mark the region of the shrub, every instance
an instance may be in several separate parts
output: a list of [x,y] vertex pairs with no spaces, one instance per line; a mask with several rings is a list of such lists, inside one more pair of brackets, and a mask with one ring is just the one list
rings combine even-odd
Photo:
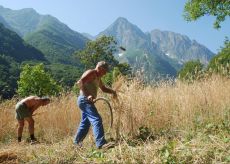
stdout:
[[61,90],[61,88],[49,74],[45,72],[43,64],[39,64],[34,66],[30,66],[27,64],[23,66],[22,71],[20,74],[20,78],[18,82],[18,88],[17,93],[21,96],[38,95],[36,96],[53,95],[57,95]]

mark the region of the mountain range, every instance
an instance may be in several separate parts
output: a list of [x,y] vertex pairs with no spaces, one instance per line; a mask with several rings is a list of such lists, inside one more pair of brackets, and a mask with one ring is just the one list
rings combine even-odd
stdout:
[[[42,15],[38,13],[33,9],[29,8],[18,10],[13,10],[0,6],[0,27],[1,31],[0,38],[0,54],[8,55],[13,58],[17,62],[21,62],[27,60],[36,60],[51,63],[54,72],[54,65],[60,68],[68,66],[68,70],[80,69],[81,65],[79,61],[76,60],[73,54],[75,52],[83,49],[88,41],[93,40],[103,35],[113,36],[117,42],[119,46],[125,47],[126,51],[118,51],[114,56],[121,62],[128,62],[136,75],[141,76],[147,80],[151,80],[159,76],[166,77],[168,76],[175,77],[178,71],[184,63],[190,60],[200,60],[203,64],[207,64],[208,62],[215,54],[205,47],[194,40],[190,40],[187,36],[180,34],[168,31],[153,30],[149,32],[143,32],[138,26],[131,23],[125,18],[120,17],[116,20],[103,31],[95,36],[85,33],[80,33],[73,30],[53,16],[49,15]],[[70,85],[73,83],[66,82]],[[57,76],[60,73],[56,72]]]
[[103,35],[113,36],[117,41],[119,45],[126,47],[127,52],[117,55],[117,59],[120,61],[125,61],[129,63],[133,68],[148,79],[154,78],[157,74],[161,76],[163,75],[175,76],[177,72],[184,63],[190,60],[200,60],[203,64],[207,64],[210,59],[215,55],[204,46],[200,44],[195,41],[192,41],[186,36],[172,32],[156,30],[149,32],[144,33],[135,25],[129,22],[127,19],[120,17],[112,24],[106,29],[97,35],[96,37]]

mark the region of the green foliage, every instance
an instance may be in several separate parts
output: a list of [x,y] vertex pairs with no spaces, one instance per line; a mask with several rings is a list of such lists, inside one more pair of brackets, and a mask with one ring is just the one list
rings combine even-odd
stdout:
[[202,74],[203,66],[200,61],[196,60],[198,61],[190,61],[186,63],[185,64],[183,68],[178,72],[178,75],[179,79],[186,81],[191,82],[200,78]]
[[105,76],[102,77],[102,81],[105,85],[110,86],[112,86],[112,84],[114,80],[113,81],[113,76],[112,72],[107,73]]
[[63,86],[63,88],[68,89],[72,88],[77,79],[79,79],[83,72],[82,68],[70,65],[58,64],[50,64],[52,65],[47,65],[47,68],[52,76],[59,84]]
[[105,154],[101,151],[95,150],[93,149],[89,152],[88,157],[91,158],[96,158],[104,160],[102,159],[105,158]]
[[208,71],[211,72],[218,73],[222,75],[229,76],[230,78],[230,41],[227,39],[226,38],[224,45],[224,46],[218,54],[218,55],[213,58],[212,59],[209,63],[208,67]]
[[130,75],[132,70],[132,69],[128,63],[120,63],[114,68],[113,77],[116,77],[121,74],[124,76]]
[[102,79],[103,82],[107,85],[111,86],[116,77],[121,74],[122,75],[127,75],[131,73],[131,69],[128,63],[119,63],[115,58],[113,55],[117,50],[117,44],[113,37],[103,36],[93,41],[88,42],[85,49],[81,51],[76,52],[76,57],[80,59],[81,63],[84,64],[87,69],[90,68],[95,68],[95,67],[99,61],[105,61],[109,64],[111,68],[113,68],[111,72],[107,73]]
[[46,73],[44,69],[44,65],[42,64],[37,65],[33,66],[30,66],[27,64],[23,66],[22,71],[20,74],[20,78],[18,82],[18,88],[17,92],[21,97],[32,95],[42,96],[47,95],[56,95],[61,91],[61,87],[58,85],[56,83],[51,77],[48,73]]
[[226,38],[224,45],[224,46],[218,54],[210,60],[210,61],[204,73],[203,66],[200,62],[201,61],[191,61],[187,62],[184,66],[178,73],[178,75],[179,79],[184,80],[189,82],[200,79],[204,77],[213,73],[216,73],[225,76],[230,77],[230,41],[227,39]]
[[4,99],[13,97],[14,94],[17,87],[17,81],[19,77],[19,64],[12,58],[4,55],[0,55],[0,91],[0,96]]
[[117,80],[116,79],[120,76],[126,76],[131,75],[131,68],[129,64],[125,63],[120,63],[115,67],[114,67],[112,71],[106,74],[102,79],[102,80],[104,83],[105,84],[109,86],[112,86],[113,82]]
[[149,128],[145,126],[141,126],[140,128],[139,126],[138,132],[138,136],[137,134],[136,138],[143,141],[151,140],[155,139],[155,138],[152,131],[151,132],[151,128],[150,130]]
[[162,159],[162,163],[173,164],[179,163],[178,162],[177,158],[173,153],[173,152],[175,148],[177,143],[175,142],[177,141],[168,141],[160,150],[160,155]]
[[103,60],[107,62],[112,67],[117,65],[118,63],[118,61],[114,58],[113,53],[116,52],[117,48],[116,46],[116,42],[113,37],[101,36],[103,37],[98,38],[94,41],[89,41],[87,44],[85,49],[77,52],[76,55],[85,66],[87,68],[94,68],[98,62]]
[[187,21],[192,21],[196,20],[201,17],[205,15],[210,15],[216,17],[216,19],[214,23],[214,28],[221,28],[220,23],[224,21],[225,19],[225,17],[230,16],[230,4],[229,0],[188,0],[185,5],[184,10],[184,16]]

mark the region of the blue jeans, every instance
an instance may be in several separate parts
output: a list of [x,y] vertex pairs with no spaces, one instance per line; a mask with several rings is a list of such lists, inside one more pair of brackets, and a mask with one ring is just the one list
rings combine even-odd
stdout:
[[89,130],[91,124],[93,128],[93,132],[96,143],[96,146],[99,147],[106,143],[106,141],[104,135],[104,130],[102,122],[102,119],[97,110],[94,104],[89,101],[86,96],[80,95],[77,100],[77,103],[82,113],[82,118],[79,126],[74,139],[74,143],[77,144],[78,144],[83,141],[87,134]]

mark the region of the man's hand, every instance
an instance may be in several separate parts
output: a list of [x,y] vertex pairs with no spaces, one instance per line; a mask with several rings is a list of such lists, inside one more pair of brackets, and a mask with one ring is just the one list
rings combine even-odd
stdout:
[[90,95],[86,98],[91,102],[94,103],[94,99],[93,99],[92,95]]
[[114,89],[112,95],[113,93],[113,98],[116,99],[117,99],[117,94],[115,90]]

